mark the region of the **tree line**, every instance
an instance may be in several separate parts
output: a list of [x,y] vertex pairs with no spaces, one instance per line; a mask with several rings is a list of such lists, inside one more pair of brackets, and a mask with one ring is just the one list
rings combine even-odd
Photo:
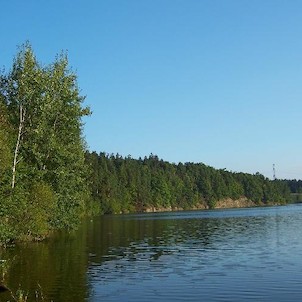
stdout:
[[277,180],[272,181],[258,173],[254,174],[228,172],[223,169],[218,170],[201,163],[184,163],[175,164],[164,161],[152,154],[148,157],[137,159],[111,154],[91,152],[86,152],[85,157],[91,172],[89,180],[92,197],[100,205],[103,213],[112,213],[144,211],[150,208],[174,208],[191,209],[195,207],[215,208],[217,201],[229,198],[235,200],[245,197],[257,205],[275,203],[286,203],[290,201],[290,190],[288,185],[285,181]]

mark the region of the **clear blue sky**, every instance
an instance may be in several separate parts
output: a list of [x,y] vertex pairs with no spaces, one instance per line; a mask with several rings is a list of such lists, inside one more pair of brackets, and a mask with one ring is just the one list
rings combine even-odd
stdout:
[[302,178],[302,19],[302,0],[208,0],[91,0],[87,1],[63,0],[39,1],[35,0],[11,0],[1,2],[0,23],[1,27],[0,66],[10,67],[18,45],[30,41],[40,62],[49,64],[61,50],[68,50],[71,65],[78,75],[82,94],[87,95],[86,103],[92,107],[93,115],[87,119],[84,132],[90,150],[127,155],[137,158],[153,153],[170,162],[202,162],[217,168],[253,173],[259,172],[272,178],[272,165],[276,164],[276,176],[280,178]]

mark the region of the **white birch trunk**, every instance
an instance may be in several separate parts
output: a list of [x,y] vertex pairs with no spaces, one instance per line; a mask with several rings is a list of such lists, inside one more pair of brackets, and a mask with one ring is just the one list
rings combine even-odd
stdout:
[[14,153],[14,157],[12,169],[12,182],[11,186],[13,190],[14,189],[16,181],[16,169],[18,162],[18,156],[21,142],[23,129],[24,128],[25,114],[25,110],[22,105],[20,105],[19,114],[19,123],[18,134],[15,149]]

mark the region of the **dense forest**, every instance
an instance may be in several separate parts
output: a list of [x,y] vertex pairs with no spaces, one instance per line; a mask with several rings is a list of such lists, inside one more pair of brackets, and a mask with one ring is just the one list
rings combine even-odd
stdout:
[[293,179],[295,180],[284,180],[288,185],[290,189],[291,193],[298,194],[302,194],[302,180],[297,180]]
[[30,45],[26,43],[19,50],[14,60],[11,70],[7,72],[2,71],[0,77],[0,228],[0,242],[5,242],[16,239],[39,239],[45,237],[52,229],[71,227],[79,221],[80,215],[87,210],[89,203],[89,193],[86,178],[88,171],[84,163],[84,142],[82,138],[82,117],[90,113],[89,108],[83,107],[84,98],[79,93],[76,74],[69,69],[67,56],[63,54],[57,56],[53,63],[43,66],[38,62]]
[[111,155],[104,153],[86,152],[86,162],[90,169],[91,173],[89,181],[93,199],[99,203],[104,213],[113,213],[143,211],[152,208],[175,209],[210,208],[214,208],[218,201],[229,198],[235,200],[244,197],[258,205],[276,203],[287,203],[290,199],[290,190],[286,181],[278,180],[272,181],[260,174],[235,173],[224,170],[218,170],[200,163],[173,164],[162,160],[153,154],[143,159],[133,159],[129,156],[124,158],[119,155]]
[[90,110],[83,105],[84,99],[80,94],[77,82],[77,75],[69,68],[67,55],[63,54],[57,56],[53,63],[43,66],[38,62],[30,45],[26,43],[20,49],[15,58],[11,69],[7,73],[4,69],[0,75],[0,243],[4,244],[13,240],[23,240],[42,239],[53,230],[74,227],[80,222],[83,215],[90,213],[116,213],[139,212],[155,209],[176,209],[215,208],[217,202],[228,198],[234,200],[245,198],[257,205],[276,203],[287,203],[290,199],[290,193],[302,193],[302,183],[298,181],[270,180],[259,174],[234,173],[223,170],[218,170],[200,163],[184,163],[175,164],[164,161],[153,155],[139,159],[86,151],[83,135],[82,117],[90,114]]

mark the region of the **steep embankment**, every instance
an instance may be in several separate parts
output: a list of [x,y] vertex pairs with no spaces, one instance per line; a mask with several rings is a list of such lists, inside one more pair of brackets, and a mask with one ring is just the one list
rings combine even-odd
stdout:
[[262,204],[257,204],[254,202],[244,197],[234,200],[230,198],[226,198],[218,201],[219,202],[216,202],[215,208],[238,208],[249,207],[253,207],[261,205]]
[[[244,197],[234,200],[230,198],[227,198],[217,201],[213,209],[217,209],[236,208],[244,208],[260,206],[264,206],[266,204],[260,203],[256,203]],[[164,212],[176,211],[191,210],[206,210],[211,208],[205,203],[199,203],[201,204],[196,204],[196,205],[189,209],[188,208],[176,207],[172,208],[171,206],[169,207],[156,207],[154,206],[146,208],[146,209],[142,211],[147,213]]]

